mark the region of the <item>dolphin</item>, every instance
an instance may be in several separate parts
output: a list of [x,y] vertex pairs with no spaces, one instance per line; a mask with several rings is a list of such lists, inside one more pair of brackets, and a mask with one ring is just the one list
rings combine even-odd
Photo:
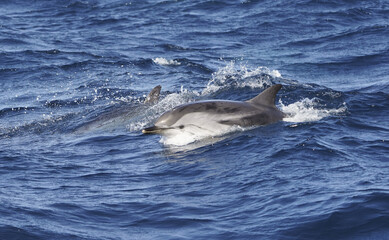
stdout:
[[156,121],[154,126],[146,128],[141,131],[145,134],[152,134],[171,135],[186,131],[193,133],[202,132],[202,134],[213,136],[227,132],[232,126],[249,127],[265,125],[275,123],[282,120],[285,114],[278,109],[275,105],[276,95],[283,85],[277,84],[268,88],[252,99],[245,101],[213,100],[195,102],[182,105],[176,107],[171,110],[164,113]]
[[154,104],[158,102],[160,94],[161,88],[161,87],[162,86],[158,85],[152,89],[146,98],[144,102],[146,104]]
[[129,104],[112,107],[111,109],[98,116],[94,119],[79,126],[72,132],[77,133],[82,133],[88,131],[109,130],[113,130],[119,128],[123,126],[131,119],[136,117],[145,111],[145,109],[158,102],[160,94],[161,88],[160,84],[153,88],[143,102],[144,104],[139,105]]

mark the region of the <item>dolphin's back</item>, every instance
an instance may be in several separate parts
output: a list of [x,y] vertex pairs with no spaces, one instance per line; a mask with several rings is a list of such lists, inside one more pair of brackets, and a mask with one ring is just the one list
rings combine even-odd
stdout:
[[[276,122],[282,119],[282,112],[269,106],[259,105],[254,105],[248,102],[230,101],[217,100],[213,101],[203,101],[182,105],[171,110],[165,113],[159,118],[155,124],[155,126],[162,127],[170,127],[179,124],[185,116],[186,125],[189,121],[193,121],[193,124],[198,124],[199,118],[202,118],[203,121],[213,121],[221,124],[230,125],[238,125],[244,127],[258,125],[263,125]],[[187,118],[192,115],[193,119]]]
[[281,89],[280,83],[267,89],[253,99],[244,102],[238,101],[216,100],[202,101],[181,105],[163,114],[156,122],[154,126],[143,130],[144,133],[157,133],[163,130],[176,129],[183,129],[189,127],[209,131],[213,131],[219,129],[225,129],[230,126],[235,125],[243,127],[247,127],[264,125],[274,123],[282,120],[283,114],[275,105],[275,100],[277,92]]

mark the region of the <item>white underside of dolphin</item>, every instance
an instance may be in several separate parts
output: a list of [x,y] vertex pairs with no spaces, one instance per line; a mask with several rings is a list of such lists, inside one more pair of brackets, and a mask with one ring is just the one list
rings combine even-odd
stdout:
[[254,98],[247,101],[239,101],[217,100],[202,101],[181,105],[165,113],[158,118],[154,126],[143,129],[142,132],[147,134],[149,133],[160,134],[169,137],[182,135],[195,137],[192,139],[197,140],[206,137],[210,137],[220,135],[229,132],[232,128],[261,126],[277,122],[283,119],[284,115],[275,105],[275,100],[277,92],[281,89],[282,84],[277,84],[268,88]]

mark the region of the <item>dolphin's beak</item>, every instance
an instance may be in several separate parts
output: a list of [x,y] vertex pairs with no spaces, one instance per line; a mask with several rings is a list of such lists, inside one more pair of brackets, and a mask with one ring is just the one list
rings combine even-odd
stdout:
[[151,126],[153,127],[146,128],[142,130],[142,133],[147,134],[156,134],[160,133],[162,129],[159,128],[155,126]]

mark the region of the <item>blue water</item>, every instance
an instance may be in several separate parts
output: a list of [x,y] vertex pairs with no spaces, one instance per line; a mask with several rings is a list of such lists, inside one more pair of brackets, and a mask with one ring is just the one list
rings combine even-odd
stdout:
[[[308,0],[288,1],[275,0],[217,1],[55,1],[35,0],[30,2],[5,0],[0,5],[0,239],[389,239],[389,1]],[[187,144],[179,144],[182,139],[175,139],[175,145],[157,135],[142,135],[141,129],[151,125],[164,112],[180,104],[206,99],[248,100],[276,82],[284,85],[277,97],[277,106],[289,115],[283,122],[253,129],[243,129],[215,138]],[[150,106],[142,103],[152,87],[162,85],[161,102]]]

